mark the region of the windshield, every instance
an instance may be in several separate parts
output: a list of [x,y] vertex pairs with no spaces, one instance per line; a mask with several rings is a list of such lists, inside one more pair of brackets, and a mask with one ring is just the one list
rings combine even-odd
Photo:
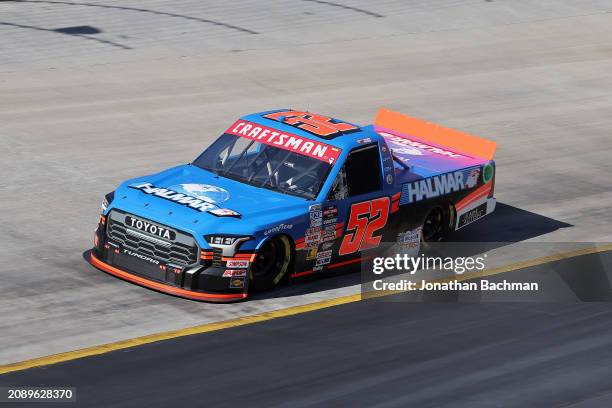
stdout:
[[219,138],[198,157],[193,163],[194,165],[224,177],[235,179],[248,184],[310,199],[315,199],[332,165],[324,161],[242,137],[225,133]]

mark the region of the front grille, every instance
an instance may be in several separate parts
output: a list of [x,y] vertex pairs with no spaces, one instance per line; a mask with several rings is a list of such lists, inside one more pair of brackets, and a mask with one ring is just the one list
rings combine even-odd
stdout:
[[[166,263],[183,266],[193,265],[198,262],[198,257],[199,249],[195,241],[191,235],[180,231],[176,231],[176,237],[174,241],[167,241],[163,239],[152,236],[142,231],[127,226],[125,222],[125,218],[127,214],[113,209],[109,215],[107,225],[107,231],[108,237],[120,244],[125,248],[144,255],[150,256]],[[162,224],[154,223],[155,224],[163,226]]]

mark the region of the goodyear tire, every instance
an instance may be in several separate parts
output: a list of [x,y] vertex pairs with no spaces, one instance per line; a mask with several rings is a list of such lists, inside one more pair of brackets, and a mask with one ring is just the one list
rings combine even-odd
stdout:
[[269,289],[277,285],[286,275],[289,269],[291,262],[291,245],[289,239],[285,236],[279,236],[267,240],[258,251],[254,262],[251,268],[250,279],[250,287],[257,291]]

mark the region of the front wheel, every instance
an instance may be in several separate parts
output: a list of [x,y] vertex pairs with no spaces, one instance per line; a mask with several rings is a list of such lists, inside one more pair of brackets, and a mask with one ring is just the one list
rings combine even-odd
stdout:
[[268,240],[264,243],[257,253],[256,258],[251,268],[251,285],[257,291],[269,289],[277,285],[287,273],[291,262],[291,245],[289,239],[285,236],[279,236]]

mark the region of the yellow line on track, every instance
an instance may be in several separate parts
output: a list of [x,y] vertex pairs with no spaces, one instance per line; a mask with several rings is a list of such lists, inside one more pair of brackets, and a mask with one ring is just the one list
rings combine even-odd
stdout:
[[[180,337],[216,331],[270,320],[360,301],[363,298],[361,294],[350,295],[287,308],[219,322],[208,323],[187,328],[157,333],[120,341],[22,361],[4,365],[0,365],[0,374],[24,370],[35,367],[45,366],[87,357],[104,354],[109,352]],[[612,250],[612,244],[585,248],[552,255],[516,263],[502,267],[486,270],[471,274],[460,275],[442,279],[438,281],[455,280],[461,281],[499,274],[574,257],[608,251]],[[375,294],[374,297],[395,294],[399,292],[389,292],[382,294]]]

